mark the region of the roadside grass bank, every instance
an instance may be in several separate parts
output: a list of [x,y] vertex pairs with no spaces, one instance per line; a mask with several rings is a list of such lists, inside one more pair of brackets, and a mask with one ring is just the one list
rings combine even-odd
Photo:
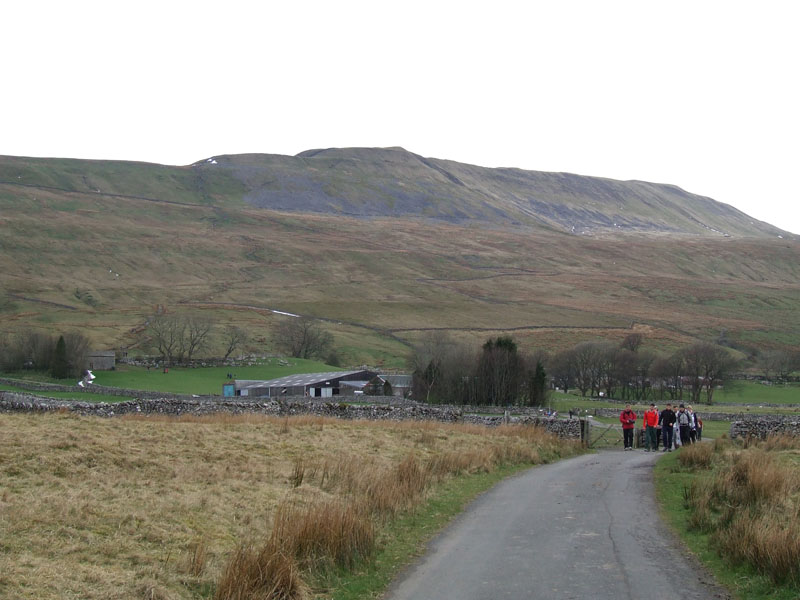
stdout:
[[94,598],[357,598],[346,591],[364,587],[380,571],[383,583],[419,549],[420,542],[458,510],[453,504],[470,497],[513,470],[580,453],[578,444],[559,440],[536,428],[513,426],[494,428],[433,423],[346,422],[315,417],[271,418],[255,415],[170,418],[157,416],[96,419],[65,414],[0,414],[0,476],[3,482],[0,498],[0,597],[48,599],[69,597]]
[[663,516],[710,571],[741,600],[796,600],[800,595],[800,439],[776,436],[760,442],[732,441],[724,437],[711,442],[681,448],[678,452],[662,456],[655,468],[657,494]]

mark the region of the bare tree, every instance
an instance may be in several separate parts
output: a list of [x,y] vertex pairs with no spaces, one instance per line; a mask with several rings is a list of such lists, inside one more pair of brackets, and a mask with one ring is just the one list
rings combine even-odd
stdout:
[[728,350],[718,345],[706,342],[698,342],[681,351],[684,361],[685,373],[689,378],[692,395],[692,402],[698,403],[703,390],[705,390],[708,404],[712,404],[714,391],[730,374],[737,363]]
[[735,368],[738,362],[730,353],[726,348],[713,344],[707,344],[704,353],[704,382],[708,404],[712,404],[714,391],[716,387],[722,384],[731,374]]
[[213,323],[209,318],[194,316],[184,317],[183,336],[181,340],[181,354],[185,356],[187,360],[192,360],[195,353],[205,347],[209,334],[213,327]]
[[57,340],[52,334],[37,332],[30,330],[24,330],[14,336],[7,353],[7,370],[30,369],[45,371],[50,369]]
[[651,367],[651,376],[659,381],[660,397],[663,401],[665,389],[667,391],[670,400],[675,400],[682,399],[683,395],[683,384],[684,364],[683,353],[679,351],[669,356],[661,356],[656,358]]
[[412,396],[420,401],[423,397],[426,402],[430,402],[432,393],[443,377],[445,358],[453,344],[446,333],[439,331],[425,332],[419,343],[415,345],[409,359],[409,367],[412,373]]
[[576,375],[575,357],[574,348],[557,353],[548,362],[551,376],[558,387],[567,393],[574,383]]
[[638,401],[646,400],[651,388],[650,375],[652,367],[657,357],[654,352],[644,351],[637,352],[634,366],[635,370],[634,382],[635,396]]
[[598,383],[598,391],[601,387],[607,397],[615,397],[617,388],[622,382],[627,380],[632,374],[632,370],[631,366],[633,362],[632,357],[633,353],[629,350],[621,349],[611,342],[598,342],[600,350],[597,358],[596,369],[596,375]]
[[781,360],[778,361],[777,366],[777,373],[779,378],[786,380],[794,372],[800,369],[800,353],[796,352],[788,352],[784,351],[781,356]]
[[242,348],[247,342],[248,338],[247,332],[240,328],[235,326],[227,326],[224,334],[225,352],[223,359],[226,359],[235,351]]
[[636,352],[639,348],[643,342],[644,338],[643,334],[639,333],[629,333],[623,340],[620,345],[620,347],[631,351],[632,352]]
[[572,349],[575,372],[575,385],[581,392],[581,396],[586,396],[587,392],[591,392],[593,394],[599,390],[600,386],[602,366],[601,364],[604,351],[604,345],[600,342],[590,342],[589,341],[579,343]]
[[322,328],[319,322],[307,317],[298,317],[296,318],[289,318],[278,326],[273,336],[276,346],[293,357],[306,359],[313,358],[324,358],[333,344],[333,337],[331,333]]
[[182,319],[174,315],[160,313],[155,315],[150,318],[148,326],[148,332],[154,347],[164,361],[171,363],[175,360],[181,358],[180,354],[182,346],[185,325]]
[[778,378],[783,379],[787,378],[798,366],[797,356],[793,353],[782,350],[768,350],[761,354],[758,361],[766,379],[771,380],[773,375]]
[[64,336],[66,349],[66,354],[69,367],[69,374],[75,376],[81,376],[84,370],[87,366],[90,342],[87,337],[78,332],[69,332]]

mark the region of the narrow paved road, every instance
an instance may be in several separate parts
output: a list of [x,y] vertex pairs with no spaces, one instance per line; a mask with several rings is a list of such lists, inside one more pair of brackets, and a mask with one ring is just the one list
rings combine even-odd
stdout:
[[394,582],[384,599],[388,600],[475,600],[528,599],[655,600],[720,599],[729,597],[684,550],[658,517],[653,490],[653,464],[658,455],[638,450],[633,452],[611,451],[579,457],[532,469],[505,481],[475,501],[466,512],[432,542],[426,554]]

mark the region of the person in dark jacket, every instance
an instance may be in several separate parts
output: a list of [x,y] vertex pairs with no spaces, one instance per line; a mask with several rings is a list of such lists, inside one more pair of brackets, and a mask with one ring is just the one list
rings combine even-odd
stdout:
[[630,404],[626,404],[626,408],[620,414],[620,422],[622,423],[624,446],[624,450],[633,450],[633,435],[636,419],[637,417],[635,412],[631,410]]
[[662,410],[659,416],[659,423],[661,427],[664,447],[662,451],[665,452],[671,452],[673,447],[673,430],[676,419],[676,415],[672,408],[671,403],[667,403],[666,408]]

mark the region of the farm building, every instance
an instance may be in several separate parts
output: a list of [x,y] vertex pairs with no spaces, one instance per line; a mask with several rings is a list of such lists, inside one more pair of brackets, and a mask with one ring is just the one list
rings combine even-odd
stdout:
[[368,385],[364,389],[364,393],[370,395],[376,395],[406,397],[410,391],[412,383],[412,375],[397,375],[379,374],[369,381]]
[[110,351],[90,350],[86,358],[86,368],[90,370],[113,370],[115,367],[115,351]]
[[237,380],[223,385],[223,396],[273,397],[288,396],[331,397],[361,393],[370,381],[376,377],[376,372],[364,370],[357,371],[342,371],[319,373],[295,374],[276,379],[264,381],[254,380]]

